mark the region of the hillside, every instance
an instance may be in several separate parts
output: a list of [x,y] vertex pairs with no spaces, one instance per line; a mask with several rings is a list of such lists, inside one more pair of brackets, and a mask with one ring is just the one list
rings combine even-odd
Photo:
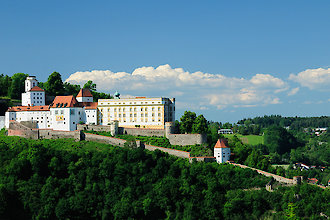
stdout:
[[[152,152],[136,149],[127,149],[91,142],[75,142],[69,139],[49,140],[31,140],[15,137],[9,137],[0,135],[0,218],[17,218],[21,219],[32,218],[50,218],[125,219],[129,218],[148,219],[178,218],[199,219],[223,219],[241,218],[248,219],[271,215],[280,217],[284,215],[286,211],[290,211],[288,202],[294,202],[295,212],[300,216],[318,216],[320,212],[328,214],[329,204],[324,202],[330,199],[329,191],[320,190],[312,186],[303,185],[299,187],[284,188],[272,193],[263,190],[243,190],[258,187],[263,188],[269,180],[253,171],[215,163],[190,163],[183,159],[179,159],[158,151]],[[302,199],[298,201],[294,199],[294,194],[300,194]]]

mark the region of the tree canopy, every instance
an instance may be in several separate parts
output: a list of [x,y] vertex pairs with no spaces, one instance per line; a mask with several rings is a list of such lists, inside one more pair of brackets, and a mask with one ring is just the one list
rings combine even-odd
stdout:
[[57,72],[53,72],[53,73],[49,75],[47,82],[45,84],[45,89],[47,94],[52,96],[63,95],[64,93],[64,87],[63,82],[61,76],[61,74]]

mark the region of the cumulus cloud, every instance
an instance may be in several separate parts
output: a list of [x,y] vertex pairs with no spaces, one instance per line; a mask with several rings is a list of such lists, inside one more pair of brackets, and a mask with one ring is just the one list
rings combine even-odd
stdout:
[[295,95],[299,90],[301,88],[297,87],[292,89],[288,92],[289,97],[290,96]]
[[302,86],[307,87],[312,90],[330,91],[330,68],[326,69],[322,68],[318,68],[316,69],[308,69],[297,74],[298,75],[292,74],[290,74],[289,79],[299,83]]
[[230,77],[219,74],[211,74],[198,71],[190,73],[181,68],[173,68],[167,64],[156,67],[143,67],[135,69],[132,73],[120,72],[113,72],[109,70],[97,70],[82,72],[77,72],[70,75],[66,82],[83,85],[86,81],[91,80],[97,84],[97,90],[112,93],[117,90],[123,94],[133,94],[137,96],[149,96],[153,97],[160,96],[177,96],[177,107],[193,109],[208,109],[212,107],[219,109],[223,109],[229,106],[238,107],[248,107],[282,103],[276,93],[284,91],[288,89],[287,83],[280,79],[268,74],[257,74],[250,78],[242,78]]

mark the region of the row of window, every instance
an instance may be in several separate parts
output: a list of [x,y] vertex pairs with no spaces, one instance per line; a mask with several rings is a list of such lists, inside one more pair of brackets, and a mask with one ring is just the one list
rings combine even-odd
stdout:
[[[132,103],[137,104],[156,104],[154,103],[156,102],[138,102],[140,103],[134,102],[129,102],[129,104],[134,104]],[[119,102],[120,103],[112,103],[116,105],[119,104],[120,105],[121,104],[125,105],[126,104],[124,101],[123,103]],[[157,102],[155,103],[159,103],[158,104],[162,103],[159,101]],[[108,105],[111,103],[106,103],[104,104]],[[101,103],[102,106],[104,103]],[[126,103],[128,104],[128,102]]]
[[[150,120],[146,119],[148,118],[137,120],[135,117],[133,121],[133,119],[128,119],[116,118],[113,120],[118,120],[120,122],[147,122]],[[157,122],[157,120],[153,119],[149,121],[155,122],[156,120]],[[108,122],[111,121],[110,117],[109,119],[108,117]],[[158,118],[158,122],[161,122],[161,119],[159,119]],[[103,121],[102,119],[101,122]]]
[[[141,117],[148,117],[148,113],[141,113]],[[133,113],[129,114],[129,117],[134,117],[132,116],[137,117],[137,114],[136,113],[132,114]],[[118,114],[118,117],[126,117],[126,114]],[[151,115],[153,118],[156,114],[154,113],[152,113]],[[161,117],[161,113],[158,113],[158,117]],[[114,117],[117,117],[117,115],[115,112]],[[108,118],[110,115],[111,114],[108,114]]]

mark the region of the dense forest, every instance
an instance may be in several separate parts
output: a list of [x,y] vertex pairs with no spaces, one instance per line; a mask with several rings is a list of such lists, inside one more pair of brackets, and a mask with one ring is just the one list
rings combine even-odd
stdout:
[[[47,219],[55,218],[62,219],[125,219],[129,218],[148,219],[249,219],[266,218],[270,216],[275,219],[282,219],[286,216],[307,217],[321,218],[320,212],[330,216],[330,191],[304,184],[300,186],[280,188],[273,192],[268,192],[263,188],[269,179],[262,176],[251,170],[238,168],[231,165],[220,165],[216,163],[190,163],[186,160],[173,157],[159,151],[151,152],[140,149],[121,148],[109,145],[90,142],[75,142],[71,139],[47,140],[32,140],[16,137],[8,137],[1,134],[0,139],[0,219],[24,219],[28,218]],[[255,187],[262,187],[258,191]]]

